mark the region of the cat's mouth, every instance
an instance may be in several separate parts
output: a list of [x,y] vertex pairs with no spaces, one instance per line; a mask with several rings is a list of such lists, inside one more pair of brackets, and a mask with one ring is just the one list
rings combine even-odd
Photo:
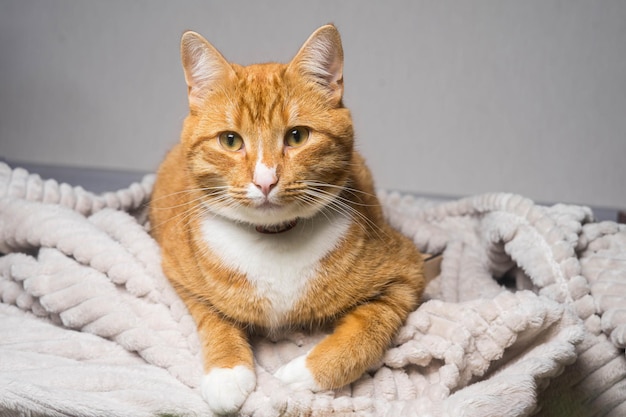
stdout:
[[263,226],[256,226],[256,231],[260,233],[269,234],[276,234],[285,232],[295,227],[298,221],[297,218],[290,221],[273,225]]

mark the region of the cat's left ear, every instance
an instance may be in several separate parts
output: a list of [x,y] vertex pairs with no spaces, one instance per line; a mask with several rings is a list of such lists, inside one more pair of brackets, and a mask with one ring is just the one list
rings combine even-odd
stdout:
[[289,65],[288,71],[297,71],[303,76],[308,77],[325,89],[329,95],[329,99],[335,104],[339,104],[343,95],[343,50],[340,36],[338,31],[335,26],[330,24],[321,27],[314,32],[304,44]]
[[189,104],[191,108],[197,107],[201,106],[205,98],[220,84],[227,79],[235,76],[232,68],[223,56],[207,40],[197,33],[188,31],[183,34],[181,41],[181,55],[185,78],[188,88],[188,94]]

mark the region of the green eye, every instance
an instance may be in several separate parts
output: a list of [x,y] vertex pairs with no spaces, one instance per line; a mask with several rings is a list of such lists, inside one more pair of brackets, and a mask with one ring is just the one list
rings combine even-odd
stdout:
[[292,147],[298,147],[304,144],[307,140],[309,136],[309,132],[308,128],[302,126],[298,126],[288,130],[285,136],[285,145]]
[[240,150],[243,148],[244,144],[242,137],[238,133],[234,132],[224,132],[219,135],[219,142],[222,147],[227,150],[235,152]]

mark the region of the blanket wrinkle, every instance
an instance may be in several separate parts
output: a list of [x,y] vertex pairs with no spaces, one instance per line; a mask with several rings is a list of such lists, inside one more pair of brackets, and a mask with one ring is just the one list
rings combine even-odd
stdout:
[[[383,358],[356,382],[339,390],[316,393],[290,390],[272,375],[276,368],[311,349],[325,334],[294,333],[276,340],[252,338],[258,384],[240,410],[242,416],[455,416],[617,416],[626,414],[626,307],[626,228],[611,222],[595,223],[590,209],[571,205],[540,206],[515,194],[483,194],[441,204],[381,190],[379,196],[387,220],[426,253],[443,254],[441,274],[427,286],[423,304],[411,313]],[[98,195],[0,163],[0,253],[0,353],[0,415],[171,415],[190,416],[211,415],[197,388],[202,374],[198,336],[191,316],[161,271],[159,248],[149,234],[146,211],[154,176],[149,176],[125,189]]]
[[0,162],[0,196],[12,197],[30,201],[36,201],[68,207],[85,216],[89,215],[107,207],[116,210],[131,212],[144,208],[156,176],[147,174],[141,182],[131,184],[128,188],[99,195],[86,191],[81,186],[73,187],[64,183],[59,184],[55,179],[42,180],[38,174],[31,174],[23,168],[12,169],[8,164]]

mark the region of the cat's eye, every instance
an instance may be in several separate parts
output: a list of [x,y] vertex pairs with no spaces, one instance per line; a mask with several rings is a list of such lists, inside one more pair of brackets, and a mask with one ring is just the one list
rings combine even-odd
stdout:
[[293,147],[298,147],[302,145],[306,142],[309,137],[309,129],[305,127],[301,126],[297,126],[289,129],[286,134],[284,141],[286,146]]
[[222,147],[227,150],[235,152],[240,150],[243,148],[244,144],[242,137],[236,132],[227,131],[220,134],[219,137],[219,142]]

